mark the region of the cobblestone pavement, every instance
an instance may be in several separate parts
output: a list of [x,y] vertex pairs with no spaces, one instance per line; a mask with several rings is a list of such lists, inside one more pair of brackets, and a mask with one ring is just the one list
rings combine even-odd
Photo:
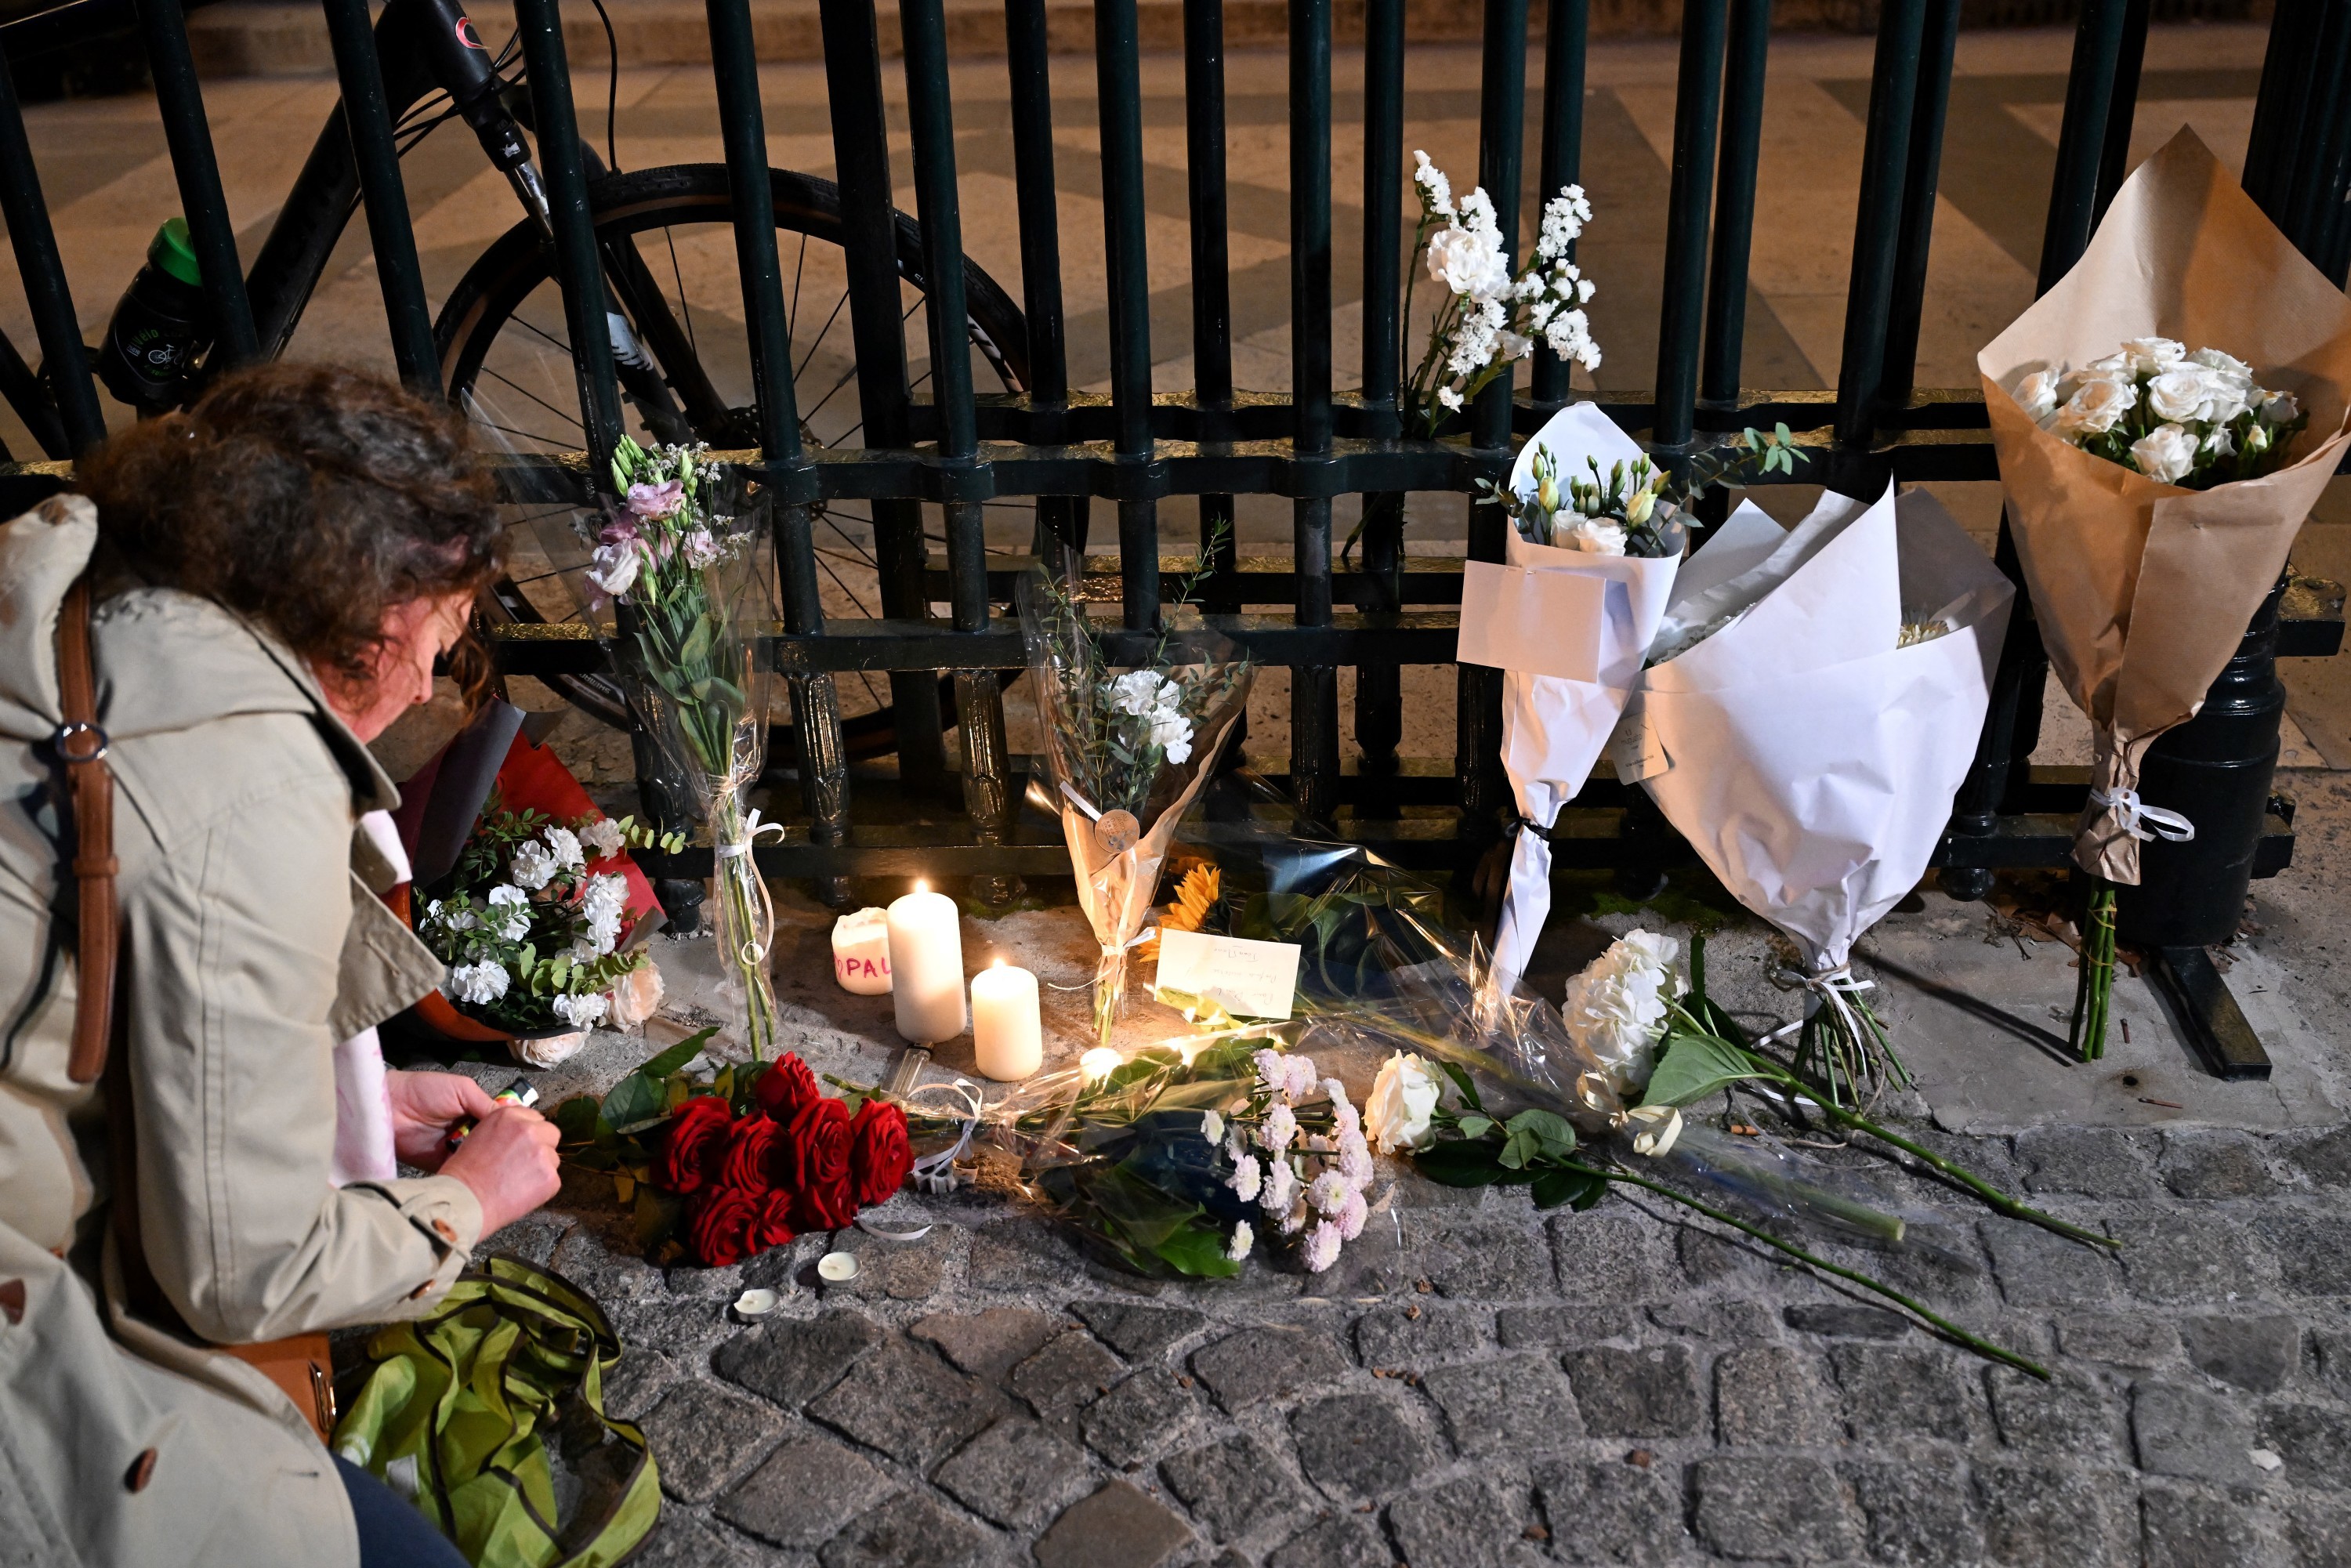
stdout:
[[[616,1412],[645,1420],[671,1500],[647,1563],[883,1565],[1036,1563],[1046,1568],[1197,1563],[1305,1568],[1761,1560],[1811,1563],[2262,1564],[2351,1563],[2351,1128],[2264,1137],[2227,1131],[2053,1130],[1938,1145],[2126,1243],[2118,1260],[1933,1193],[1949,1225],[1907,1255],[1835,1254],[1949,1308],[1965,1324],[2049,1363],[2052,1385],[1992,1366],[1697,1225],[1614,1197],[1588,1214],[1534,1215],[1520,1193],[1456,1194],[1395,1170],[1391,1204],[1328,1276],[1285,1274],[1256,1262],[1240,1281],[1154,1286],[1091,1267],[1039,1220],[981,1197],[893,1201],[876,1222],[934,1228],[911,1243],[846,1232],[864,1268],[848,1287],[816,1286],[817,1237],[736,1270],[658,1269],[608,1250],[589,1228],[542,1220],[506,1239],[598,1291],[632,1350],[611,1395]],[[747,1282],[786,1288],[778,1318],[738,1327],[726,1304]]]

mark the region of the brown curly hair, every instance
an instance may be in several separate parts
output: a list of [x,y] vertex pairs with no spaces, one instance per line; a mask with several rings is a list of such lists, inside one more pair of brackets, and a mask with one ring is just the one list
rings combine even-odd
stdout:
[[[189,411],[146,422],[115,434],[77,465],[77,486],[97,505],[101,545],[135,577],[207,598],[256,622],[316,667],[362,686],[372,677],[386,611],[416,599],[479,591],[502,570],[503,546],[493,483],[469,449],[463,426],[449,412],[378,376],[333,366],[277,361],[226,374]],[[478,644],[452,652],[450,668],[468,686],[466,664],[480,665]]]

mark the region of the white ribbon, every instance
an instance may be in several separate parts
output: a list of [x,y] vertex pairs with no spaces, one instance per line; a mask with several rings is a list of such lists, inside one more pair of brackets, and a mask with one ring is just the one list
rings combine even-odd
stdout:
[[[2145,805],[2135,789],[2126,788],[2110,793],[2093,785],[2087,797],[2093,809],[2113,810],[2118,830],[2140,841],[2151,841],[2158,838],[2172,842],[2192,841],[2196,831],[2191,821],[2178,812]],[[2141,826],[2142,822],[2152,824],[2152,831]]]
[[929,1194],[951,1193],[959,1183],[953,1166],[967,1151],[987,1108],[982,1090],[969,1080],[958,1077],[952,1083],[937,1082],[918,1085],[902,1097],[910,1106],[924,1093],[946,1095],[959,1113],[960,1131],[957,1138],[950,1146],[914,1160],[910,1175],[917,1189]]
[[778,822],[762,823],[759,810],[753,808],[743,823],[741,839],[714,844],[714,857],[721,861],[750,854],[755,841],[763,835],[772,834],[778,842],[789,837],[786,826]]
[[1782,967],[1771,977],[1782,987],[1803,989],[1809,993],[1804,1016],[1769,1032],[1760,1043],[1774,1043],[1798,1030],[1805,1020],[1825,1006],[1836,1014],[1849,1039],[1862,1040],[1869,1038],[1846,998],[1875,988],[1875,981],[1854,977],[1848,965],[1843,965],[1813,975]]
[[1620,1130],[1637,1123],[1643,1129],[1634,1134],[1632,1141],[1635,1153],[1650,1157],[1662,1157],[1669,1152],[1680,1135],[1684,1124],[1680,1109],[1668,1105],[1644,1105],[1634,1107],[1613,1119]]

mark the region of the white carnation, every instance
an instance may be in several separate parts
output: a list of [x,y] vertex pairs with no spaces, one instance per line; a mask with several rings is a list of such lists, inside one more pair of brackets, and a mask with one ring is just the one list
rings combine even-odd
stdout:
[[626,848],[626,837],[620,824],[610,818],[599,818],[588,823],[580,830],[579,836],[581,843],[592,852],[591,858],[595,860],[610,859],[618,855]]
[[542,830],[541,835],[547,844],[559,869],[576,869],[584,865],[585,858],[580,837],[570,830],[558,825],[550,825]]
[[480,1006],[497,1001],[507,993],[510,977],[503,965],[488,959],[472,964],[456,966],[450,970],[445,988],[452,1000],[462,1004]]
[[605,1017],[610,1006],[608,998],[601,992],[581,995],[559,994],[550,998],[550,1007],[557,1016],[576,1029],[584,1030],[591,1028]]
[[1135,670],[1116,678],[1112,684],[1113,707],[1124,714],[1140,717],[1180,700],[1180,689],[1152,670]]
[[535,892],[546,887],[559,868],[556,857],[545,845],[535,839],[517,845],[512,859],[510,872],[516,883],[525,890]]
[[1164,708],[1152,711],[1148,742],[1162,748],[1168,762],[1180,766],[1188,760],[1192,751],[1193,727],[1189,719],[1176,712]]
[[492,888],[487,896],[489,918],[496,934],[507,941],[519,941],[528,934],[531,924],[531,914],[527,894],[518,887],[509,884],[500,884]]

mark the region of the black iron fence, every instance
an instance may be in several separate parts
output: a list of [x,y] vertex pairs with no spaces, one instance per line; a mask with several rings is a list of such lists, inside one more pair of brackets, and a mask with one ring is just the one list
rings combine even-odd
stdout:
[[[708,0],[725,166],[609,175],[580,128],[556,0],[517,0],[519,67],[476,47],[452,0],[394,0],[371,26],[364,0],[324,0],[344,99],[250,274],[241,268],[178,0],[86,0],[0,31],[10,51],[136,10],[210,318],[209,346],[186,382],[283,347],[343,225],[363,206],[400,372],[420,390],[468,396],[486,361],[477,329],[539,277],[559,289],[566,407],[579,437],[507,453],[500,471],[517,505],[590,506],[622,430],[704,438],[758,466],[775,507],[782,620],[767,644],[790,697],[777,762],[801,797],[789,840],[758,850],[763,869],[841,892],[855,875],[967,876],[1000,899],[1017,876],[1067,873],[1050,821],[1021,818],[1022,759],[1008,755],[999,675],[1023,663],[1008,585],[1025,559],[987,552],[985,508],[1034,502],[1034,552],[1069,568],[1084,556],[1091,498],[1114,504],[1123,645],[1139,647],[1160,622],[1170,559],[1200,541],[1164,536],[1161,502],[1194,497],[1204,538],[1232,518],[1238,495],[1290,497],[1295,528],[1287,559],[1241,559],[1226,534],[1203,592],[1212,622],[1262,663],[1292,671],[1289,786],[1308,816],[1424,866],[1468,866],[1499,833],[1510,806],[1499,763],[1499,677],[1462,667],[1453,766],[1435,772],[1399,760],[1403,667],[1452,662],[1459,565],[1403,554],[1401,497],[1503,476],[1516,443],[1570,396],[1565,365],[1542,358],[1521,384],[1506,376],[1434,438],[1409,437],[1401,382],[1405,0],[1364,0],[1363,123],[1333,125],[1332,0],[1290,0],[1289,46],[1290,394],[1270,398],[1234,385],[1221,6],[1186,0],[1184,57],[1194,389],[1155,397],[1136,0],[1098,0],[1095,41],[1111,392],[1071,391],[1061,249],[1055,199],[1057,159],[1043,0],[1005,0],[1022,291],[1018,308],[966,259],[943,0],[901,0],[914,221],[892,209],[890,135],[874,0],[823,0],[821,14],[837,186],[770,169],[746,0]],[[1980,397],[1914,386],[1942,140],[1963,0],[1887,0],[1880,10],[1841,360],[1833,393],[1756,391],[1740,375],[1771,0],[1688,0],[1683,14],[1654,392],[1609,398],[1605,410],[1667,463],[1684,462],[1715,433],[1784,421],[1814,456],[1801,477],[1857,493],[1900,480],[1995,478]],[[2247,169],[2255,198],[2339,282],[2351,254],[2351,0],[2279,0]],[[1582,167],[1588,0],[1485,0],[1479,170],[1507,237],[1520,233],[1528,116],[1539,116],[1536,190],[1573,183]],[[12,501],[51,488],[104,425],[20,113],[0,72],[0,194],[40,340],[37,371],[0,339],[0,389],[49,459],[8,469]],[[2029,614],[2016,616],[1980,760],[1941,852],[1947,887],[1980,893],[1995,867],[2062,864],[2085,780],[2032,769],[2044,664]],[[2124,172],[2149,12],[2148,0],[2084,0],[2039,264],[2043,287],[2073,263]],[[528,215],[434,317],[411,227],[400,156],[436,92],[513,183]],[[658,203],[731,221],[748,362],[747,395],[724,397],[646,271],[631,223]],[[840,249],[858,418],[854,442],[818,439],[795,384],[798,343],[778,235],[820,233]],[[1359,389],[1341,392],[1331,344],[1334,137],[1364,145]],[[1561,823],[1561,863],[1655,870],[1674,849],[1638,796],[1600,779]],[[548,679],[592,706],[601,658],[587,626],[549,622],[519,593],[490,617],[500,668]],[[849,502],[869,507],[879,615],[827,618],[811,517]],[[961,790],[959,823],[862,809],[849,758],[856,745],[895,752],[895,796]],[[2310,594],[2289,596],[2275,653],[2332,653],[2341,621]],[[838,680],[886,677],[886,724],[844,727]],[[1362,558],[1333,562],[1333,499],[1363,497]],[[910,382],[906,289],[924,302],[929,384]],[[1339,671],[1355,667],[1355,767],[1342,762]],[[1472,508],[1468,555],[1500,559],[1503,519]],[[2289,824],[2264,815],[2254,869],[2283,864]],[[1542,23],[1541,102],[1528,102],[1528,37]],[[944,560],[934,562],[923,532],[926,507],[944,522]],[[975,384],[974,359],[1007,389]]]

